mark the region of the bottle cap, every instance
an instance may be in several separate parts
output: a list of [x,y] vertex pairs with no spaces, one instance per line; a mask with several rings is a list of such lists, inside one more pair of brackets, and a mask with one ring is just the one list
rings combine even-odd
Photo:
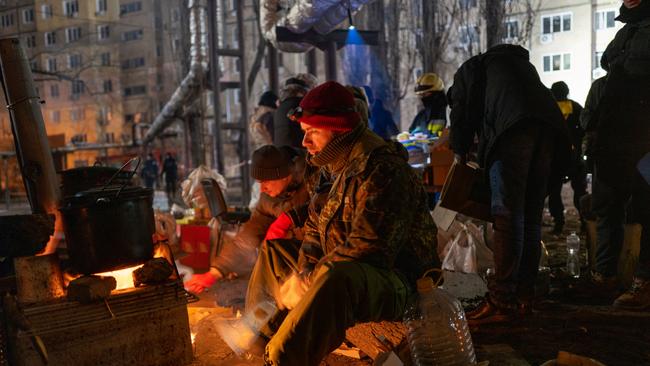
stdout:
[[432,291],[435,287],[436,287],[432,278],[427,276],[426,276],[417,280],[416,284],[417,286],[417,291],[420,293],[424,293]]

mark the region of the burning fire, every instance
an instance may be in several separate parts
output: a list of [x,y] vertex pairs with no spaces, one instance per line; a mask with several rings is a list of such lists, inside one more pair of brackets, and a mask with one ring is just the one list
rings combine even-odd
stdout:
[[118,290],[135,287],[132,272],[137,269],[144,265],[139,265],[130,267],[119,270],[100,273],[95,274],[101,276],[108,276],[116,278],[117,285],[115,290]]

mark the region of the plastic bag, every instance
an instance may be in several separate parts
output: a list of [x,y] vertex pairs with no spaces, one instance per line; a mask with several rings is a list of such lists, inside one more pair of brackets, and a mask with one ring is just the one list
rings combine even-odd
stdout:
[[210,178],[215,179],[224,193],[227,187],[225,178],[215,170],[208,168],[207,166],[201,165],[190,173],[187,178],[181,184],[181,192],[183,201],[190,207],[199,208],[207,208],[208,204],[201,183],[202,179]]
[[448,243],[443,252],[444,259],[442,263],[442,268],[446,270],[455,271],[466,273],[483,273],[487,268],[491,268],[494,264],[492,251],[486,245],[484,241],[483,226],[477,226],[471,222],[466,223],[459,223],[461,229],[456,234]]

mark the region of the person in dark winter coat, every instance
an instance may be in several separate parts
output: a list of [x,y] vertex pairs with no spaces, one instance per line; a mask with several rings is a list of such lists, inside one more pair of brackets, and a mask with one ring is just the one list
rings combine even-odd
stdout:
[[169,201],[171,204],[176,193],[176,185],[178,178],[178,169],[177,164],[175,159],[171,153],[167,153],[164,161],[163,162],[162,174],[164,174],[165,178],[165,190]]
[[274,114],[274,132],[273,143],[277,146],[290,146],[296,148],[302,148],[302,144],[303,133],[298,126],[287,117],[290,111],[298,107],[303,96],[312,88],[316,85],[316,78],[310,74],[299,74],[286,80],[285,85],[280,94],[280,103]]
[[[408,155],[400,143],[384,141],[362,124],[355,108],[353,95],[337,82],[327,82],[311,90],[300,103],[301,112],[295,117],[305,132],[303,144],[309,153],[308,163],[318,168],[320,180],[315,192],[324,200],[310,201],[308,218],[305,224],[305,236],[298,250],[279,250],[267,241],[263,247],[252,275],[247,296],[247,314],[253,305],[272,301],[284,312],[275,329],[263,329],[260,336],[269,338],[264,357],[268,365],[316,366],[329,353],[338,347],[345,338],[345,330],[358,322],[402,319],[408,299],[415,289],[415,280],[430,268],[439,268],[440,263],[436,253],[436,228],[426,205],[426,194],[420,179],[408,164]],[[292,273],[299,273],[305,288],[303,297],[289,310],[281,296],[286,279]],[[259,295],[260,290],[274,296],[269,300]]]
[[200,293],[222,278],[243,276],[251,272],[257,258],[258,248],[264,239],[292,238],[302,239],[302,228],[306,215],[306,206],[309,196],[305,179],[305,158],[294,149],[289,147],[278,147],[267,145],[256,150],[252,156],[251,177],[260,182],[262,193],[248,221],[244,223],[232,241],[226,241],[220,253],[216,257],[211,258],[210,271],[204,274],[194,275],[184,286],[192,292]]
[[[487,173],[491,191],[491,210],[494,220],[494,245],[495,275],[489,278],[489,296],[477,309],[466,314],[470,323],[479,324],[509,320],[521,312],[527,313],[530,309],[540,257],[541,223],[548,178],[552,171],[554,158],[567,160],[570,149],[567,128],[551,92],[542,84],[525,48],[512,45],[499,45],[478,56],[473,57],[463,64],[455,75],[453,85],[449,91],[451,110],[450,144],[458,163],[464,163],[476,137],[478,137],[478,162]],[[565,155],[557,156],[562,150]]]
[[[563,115],[568,127],[572,146],[573,146],[570,164],[567,176],[552,176],[549,185],[549,210],[554,220],[554,227],[553,232],[557,235],[561,234],[563,229],[565,220],[564,215],[564,205],[562,201],[561,193],[563,184],[566,178],[571,182],[571,186],[574,192],[573,198],[574,206],[580,214],[580,198],[586,194],[587,183],[586,180],[586,167],[583,159],[582,146],[582,142],[584,135],[584,131],[580,123],[580,117],[583,109],[581,105],[574,101],[568,98],[569,93],[569,89],[567,84],[561,81],[553,84],[551,90]],[[584,226],[582,215],[580,215],[580,219]]]
[[154,154],[149,153],[147,157],[141,170],[141,176],[145,183],[145,187],[150,188],[155,188],[159,172],[158,173],[159,168],[156,160],[153,155]]
[[593,208],[596,213],[598,229],[595,272],[592,278],[592,283],[601,285],[601,294],[610,292],[606,288],[615,286],[618,260],[623,242],[623,226],[626,221],[626,207],[630,209],[633,220],[641,224],[642,230],[639,256],[632,287],[614,301],[614,306],[632,310],[650,309],[650,186],[642,177],[637,166],[640,160],[650,152],[650,85],[650,0],[625,0],[617,20],[626,23],[606,49],[601,60],[601,66],[609,72],[598,105],[596,118],[591,121],[588,131],[595,131],[594,162]]
[[415,92],[422,102],[424,108],[417,114],[408,130],[411,133],[419,132],[434,135],[445,127],[447,122],[447,115],[446,110],[448,105],[444,89],[444,82],[435,73],[426,73],[419,78],[415,87]]
[[252,145],[256,149],[264,145],[273,144],[274,130],[274,113],[277,108],[277,96],[271,91],[267,91],[262,94],[251,119],[249,127]]
[[400,132],[393,118],[392,113],[385,108],[382,99],[375,99],[374,103],[373,103],[370,115],[370,129],[385,140],[389,140]]

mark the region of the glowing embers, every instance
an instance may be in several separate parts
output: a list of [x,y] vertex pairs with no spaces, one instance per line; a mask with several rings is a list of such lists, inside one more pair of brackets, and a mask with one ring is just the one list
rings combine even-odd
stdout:
[[99,276],[110,277],[114,277],[117,283],[115,290],[120,290],[135,287],[133,277],[133,271],[143,266],[143,264],[135,266],[126,268],[119,270],[100,273],[95,274]]

